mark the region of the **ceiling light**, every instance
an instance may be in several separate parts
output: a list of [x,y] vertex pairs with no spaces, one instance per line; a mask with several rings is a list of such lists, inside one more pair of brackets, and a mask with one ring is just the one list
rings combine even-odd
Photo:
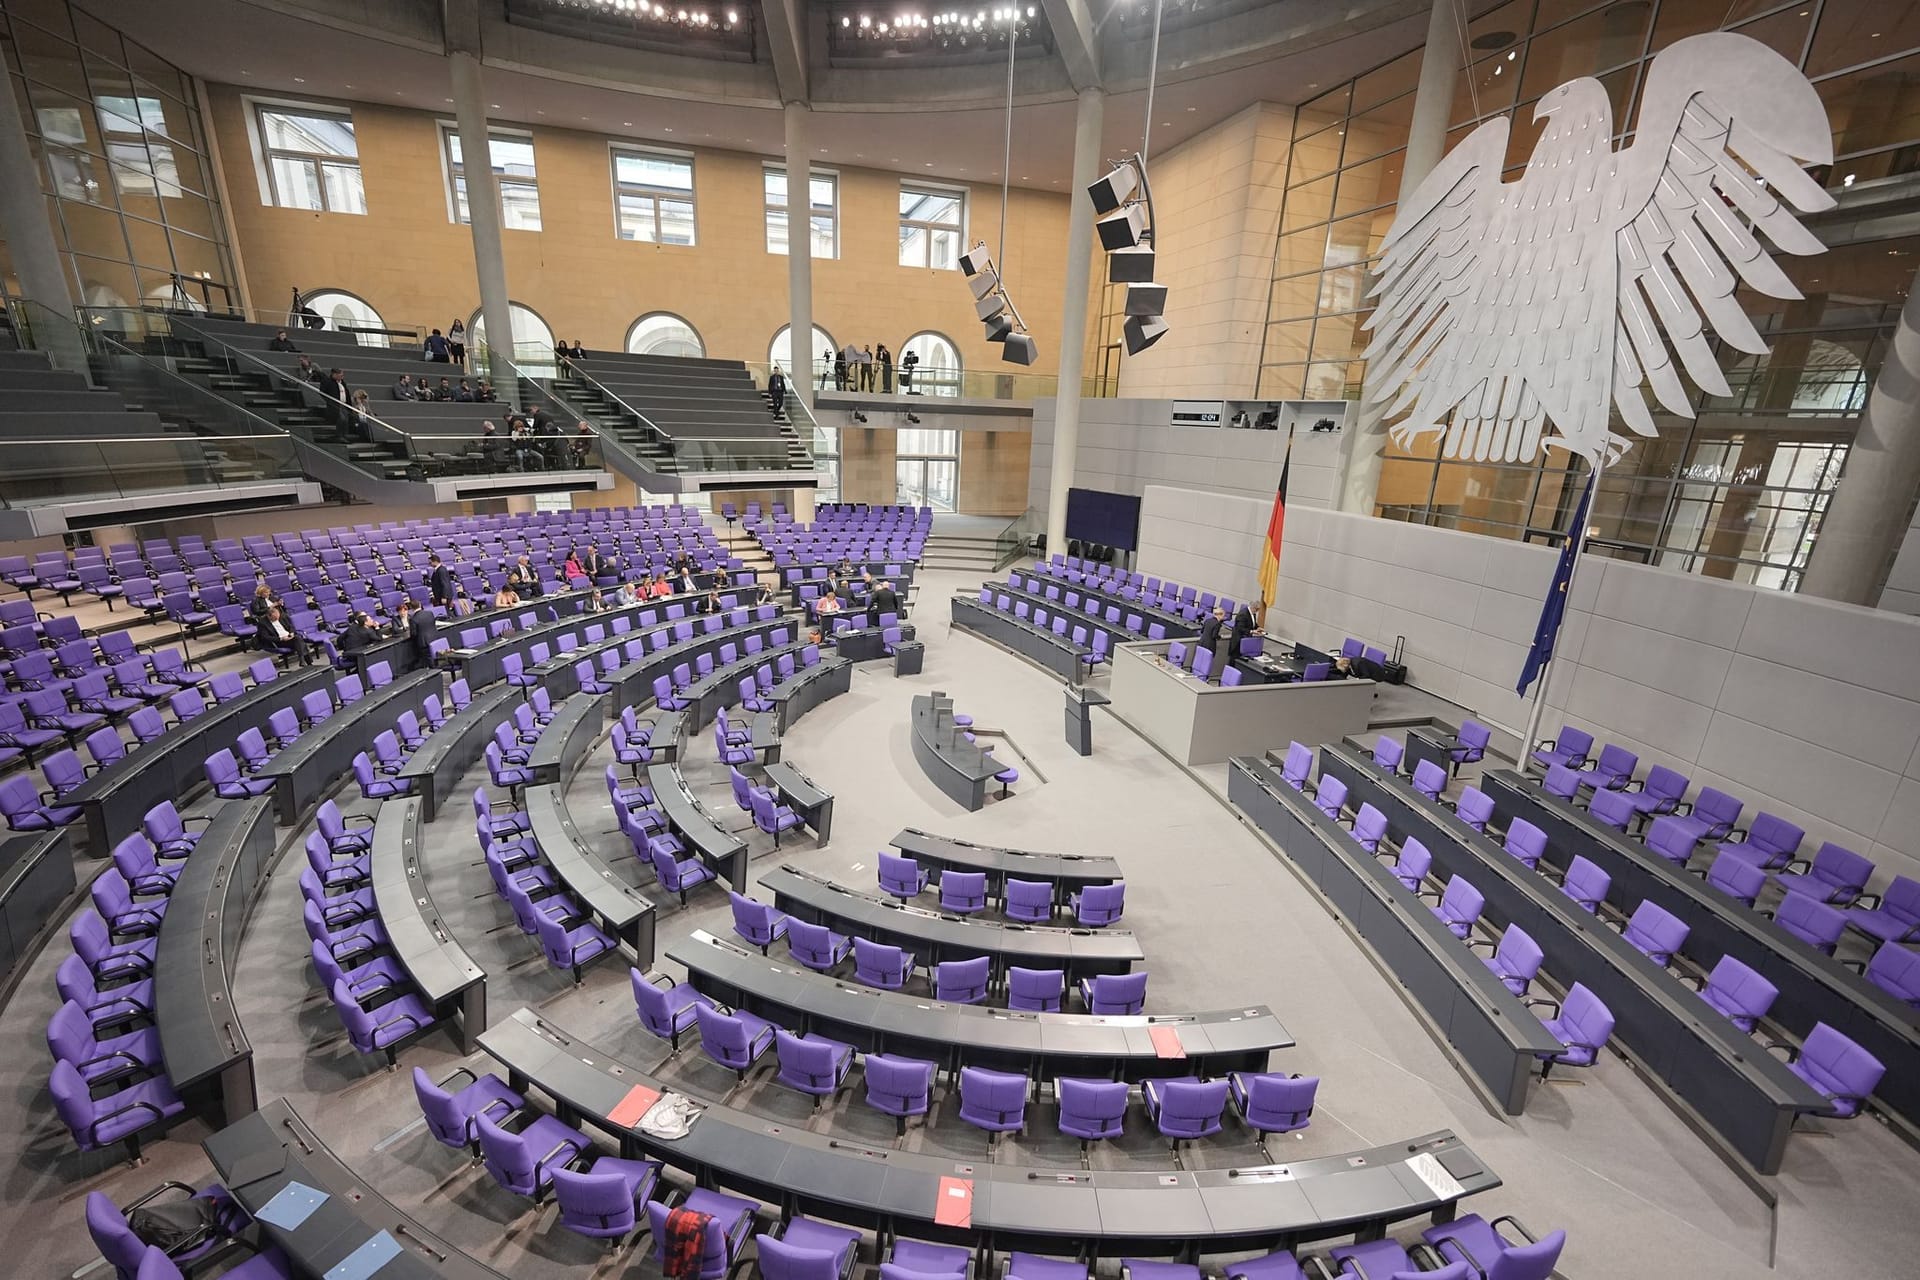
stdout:
[[294,77],[294,83],[301,84],[306,83],[305,79],[301,77]]

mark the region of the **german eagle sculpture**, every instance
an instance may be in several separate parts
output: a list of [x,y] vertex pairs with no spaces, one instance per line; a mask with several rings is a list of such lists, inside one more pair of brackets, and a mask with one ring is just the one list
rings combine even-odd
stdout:
[[1709,343],[1709,329],[1736,350],[1763,356],[1767,346],[1734,297],[1739,284],[1779,300],[1801,297],[1758,236],[1784,252],[1810,256],[1823,248],[1786,205],[1807,213],[1832,208],[1835,202],[1800,166],[1832,161],[1831,136],[1823,103],[1797,69],[1764,45],[1735,33],[1710,33],[1677,41],[1651,61],[1632,144],[1614,151],[1611,103],[1600,80],[1582,77],[1562,84],[1537,102],[1533,117],[1550,121],[1517,181],[1500,180],[1510,132],[1506,117],[1484,123],[1442,160],[1400,207],[1383,247],[1368,349],[1367,400],[1386,403],[1385,417],[1414,408],[1389,434],[1402,446],[1427,433],[1445,431],[1442,456],[1480,461],[1532,462],[1543,445],[1579,454],[1600,466],[1617,458],[1633,441],[1609,428],[1612,408],[1634,436],[1657,435],[1643,388],[1668,412],[1694,416],[1679,370],[1713,395],[1731,394]]

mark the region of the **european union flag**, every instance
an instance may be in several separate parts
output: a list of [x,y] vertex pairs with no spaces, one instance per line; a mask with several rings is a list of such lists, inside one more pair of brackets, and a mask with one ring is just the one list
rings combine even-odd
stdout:
[[1550,661],[1565,609],[1568,589],[1574,566],[1580,531],[1586,525],[1596,474],[1591,472],[1560,554],[1559,561],[1543,606],[1533,641],[1516,686],[1516,692],[1524,696],[1530,686]]

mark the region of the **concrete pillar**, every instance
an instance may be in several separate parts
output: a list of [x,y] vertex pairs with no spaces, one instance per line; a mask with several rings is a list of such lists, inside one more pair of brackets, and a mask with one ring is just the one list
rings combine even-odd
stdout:
[[1800,589],[1804,593],[1847,603],[1872,605],[1906,530],[1920,490],[1920,275],[1915,275],[1892,343],[1873,386],[1855,440],[1822,523]]
[[792,491],[789,507],[790,514],[795,522],[803,524],[812,524],[817,513],[817,494],[815,489],[808,487],[798,487]]
[[811,409],[818,384],[817,359],[820,353],[812,350],[810,195],[810,109],[805,103],[791,102],[784,106],[785,145],[787,176],[788,257],[791,367],[787,370],[789,391]]
[[[1049,477],[1049,493],[1046,534],[1048,555],[1064,552],[1067,494],[1074,477],[1081,403],[1092,253],[1093,210],[1085,190],[1101,176],[1100,144],[1104,113],[1104,91],[1092,86],[1079,92],[1076,115],[1073,168],[1068,190],[1070,212],[1065,281],[1059,337],[1058,384]],[[992,251],[1004,265],[1005,245],[996,245]]]
[[62,267],[64,260],[50,224],[43,185],[24,127],[10,73],[0,59],[0,183],[0,237],[6,241],[24,299],[44,311],[28,308],[25,314],[35,345],[49,354],[58,367],[85,374],[87,370],[84,348],[73,315],[74,300]]
[[[1461,0],[1433,0],[1397,200],[1403,204],[1442,158],[1453,98],[1464,55],[1460,40],[1464,19],[1460,12]],[[1370,516],[1375,508],[1385,442],[1384,403],[1368,404],[1363,400],[1345,431],[1343,477],[1340,510]]]
[[[473,52],[457,51],[449,55],[458,136],[461,145],[479,292],[487,344],[511,358],[513,347],[510,304],[502,250],[502,220],[497,181],[492,168],[484,86],[478,57]],[[500,388],[504,398],[516,398],[508,383]],[[502,381],[499,374],[491,373],[496,382]]]

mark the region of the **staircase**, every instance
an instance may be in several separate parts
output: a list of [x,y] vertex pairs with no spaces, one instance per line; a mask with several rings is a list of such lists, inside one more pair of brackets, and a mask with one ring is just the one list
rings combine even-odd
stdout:
[[921,563],[922,570],[945,570],[987,576],[995,572],[1000,560],[996,537],[992,534],[941,534],[936,528],[927,538]]
[[304,402],[296,391],[278,386],[267,373],[234,368],[228,360],[209,355],[200,343],[171,343],[182,351],[170,361],[174,371],[203,385],[215,394],[348,461],[356,468],[381,479],[403,481],[410,478],[405,446],[397,443],[375,444],[351,436],[331,415]]
[[649,470],[662,474],[677,474],[681,468],[670,447],[639,417],[592,382],[563,373],[550,384],[550,390],[592,424],[603,437],[612,440]]
[[770,396],[763,390],[761,395],[769,414],[776,423],[779,434],[787,446],[788,468],[796,470],[806,470],[814,467],[814,460],[809,448],[784,408],[777,413],[773,409]]

